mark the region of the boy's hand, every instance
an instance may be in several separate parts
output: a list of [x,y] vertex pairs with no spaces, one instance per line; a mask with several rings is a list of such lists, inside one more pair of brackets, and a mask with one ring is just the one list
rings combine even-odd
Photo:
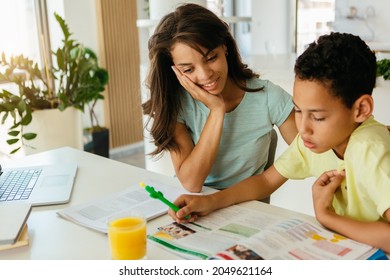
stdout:
[[[200,216],[204,216],[208,214],[213,211],[214,207],[213,206],[212,198],[208,195],[180,195],[174,202],[174,204],[181,208],[177,213],[170,209],[168,213],[176,222],[181,223],[192,222],[196,220]],[[191,217],[186,219],[186,216]]]
[[332,205],[333,197],[335,193],[340,186],[341,183],[345,176],[345,172],[343,171],[339,172],[334,170],[323,173],[315,182],[312,187],[312,193],[314,209],[317,219],[321,220],[322,216],[334,211]]
[[181,85],[190,93],[193,98],[201,102],[211,110],[213,109],[220,108],[225,112],[225,106],[224,101],[221,95],[219,94],[217,95],[211,94],[206,91],[196,84],[186,76],[180,72],[181,71],[174,66],[172,66],[172,69],[176,75],[177,78]]

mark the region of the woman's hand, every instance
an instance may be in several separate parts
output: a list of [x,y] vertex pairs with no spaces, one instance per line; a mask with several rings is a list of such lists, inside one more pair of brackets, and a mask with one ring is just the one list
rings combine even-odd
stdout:
[[225,104],[222,95],[220,94],[217,95],[211,94],[204,90],[186,76],[180,72],[181,71],[174,66],[172,66],[172,69],[176,75],[177,78],[182,86],[190,93],[193,98],[201,102],[211,110],[219,108],[219,109],[223,109],[224,113],[225,111]]

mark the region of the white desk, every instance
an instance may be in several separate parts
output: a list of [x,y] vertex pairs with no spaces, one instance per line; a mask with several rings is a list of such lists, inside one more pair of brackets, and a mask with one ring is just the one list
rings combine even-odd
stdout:
[[[27,163],[32,164],[44,164],[61,161],[66,162],[77,162],[79,166],[70,204],[51,206],[34,207],[27,223],[31,245],[0,252],[0,259],[34,259],[77,260],[86,259],[90,260],[103,259],[110,259],[107,235],[86,228],[61,218],[55,213],[60,209],[73,205],[86,202],[112,192],[118,191],[129,186],[133,186],[148,178],[157,180],[161,183],[180,187],[179,181],[175,178],[168,177],[126,164],[98,156],[71,148],[62,148],[33,155],[14,161],[12,165]],[[276,213],[287,216],[298,216],[302,214],[258,202],[254,201],[243,204],[263,212]],[[148,243],[147,259],[179,259],[179,257]],[[158,227],[173,221],[167,214],[148,222],[148,233],[154,233]],[[12,166],[10,161],[7,166]]]

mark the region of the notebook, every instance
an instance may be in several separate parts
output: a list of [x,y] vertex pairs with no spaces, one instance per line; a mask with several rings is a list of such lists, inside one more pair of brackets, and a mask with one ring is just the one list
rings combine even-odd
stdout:
[[14,244],[18,239],[25,225],[31,211],[31,204],[27,203],[17,202],[12,203],[0,203],[0,219],[1,223],[0,232],[0,245]]
[[70,199],[77,170],[77,164],[73,163],[59,163],[61,164],[56,164],[37,166],[32,166],[8,169],[5,168],[0,171],[0,204],[20,201],[22,202],[29,203],[33,206],[60,204],[67,203]]

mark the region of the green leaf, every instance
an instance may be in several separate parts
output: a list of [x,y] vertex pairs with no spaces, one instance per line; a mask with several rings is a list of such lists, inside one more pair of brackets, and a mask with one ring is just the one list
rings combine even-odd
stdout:
[[15,153],[19,150],[20,150],[21,147],[20,147],[18,148],[17,148],[11,151],[10,154],[14,154]]
[[32,119],[32,114],[30,113],[26,113],[26,115],[22,118],[21,123],[21,125],[25,126],[31,123]]
[[65,38],[65,41],[67,41],[71,34],[69,31],[69,29],[63,18],[56,13],[54,13],[54,15],[62,30]]
[[10,127],[10,130],[12,130],[18,127],[19,126],[21,126],[21,123],[20,122],[16,122],[15,120],[14,124]]
[[3,64],[7,64],[6,57],[4,52],[2,52],[2,62]]
[[19,104],[18,105],[18,109],[19,113],[27,111],[26,110],[26,104],[24,100],[20,100]]
[[8,139],[6,142],[10,145],[11,145],[18,142],[20,140],[18,138],[14,138],[12,139]]
[[23,138],[27,140],[31,140],[36,138],[37,136],[37,134],[35,133],[26,133],[22,135]]
[[57,62],[59,69],[65,70],[65,63],[64,54],[62,50],[60,49],[58,49],[56,53],[57,61]]
[[8,116],[8,112],[5,112],[2,119],[1,124],[4,124]]
[[382,77],[386,80],[390,79],[390,59],[384,59],[377,61],[377,76],[384,76]]
[[16,130],[12,130],[8,132],[8,136],[9,135],[13,137],[15,137],[19,135],[20,131]]
[[12,111],[17,107],[12,103],[2,103],[1,105],[8,111]]

